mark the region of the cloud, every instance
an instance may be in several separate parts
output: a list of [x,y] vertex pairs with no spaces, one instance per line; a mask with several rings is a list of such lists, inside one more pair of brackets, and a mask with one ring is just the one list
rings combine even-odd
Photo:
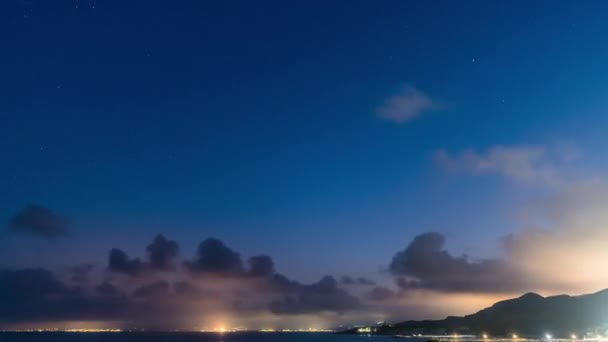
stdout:
[[381,286],[377,286],[372,289],[368,292],[367,292],[365,296],[370,300],[375,301],[383,301],[394,298],[397,294],[392,290],[386,287]]
[[249,274],[256,277],[265,277],[270,276],[275,273],[274,264],[272,258],[266,255],[260,255],[249,258],[249,263],[250,267],[249,270]]
[[137,289],[133,292],[133,296],[139,298],[162,297],[167,296],[169,293],[170,285],[167,281],[161,280],[143,286]]
[[192,272],[211,273],[221,275],[235,275],[242,274],[244,271],[243,263],[240,254],[232,250],[223,244],[219,239],[209,238],[200,243],[195,260],[185,262],[185,266]]
[[357,279],[356,277],[356,282],[358,285],[369,286],[375,286],[376,284],[376,282],[372,280],[362,277],[358,277]]
[[433,232],[417,235],[406,248],[395,255],[390,263],[389,270],[393,275],[398,276],[397,283],[402,289],[426,289],[449,292],[489,292],[493,293],[518,291],[525,288],[527,284],[523,283],[515,270],[507,261],[500,259],[486,259],[478,261],[470,261],[466,255],[454,256],[444,249],[445,239],[443,235]]
[[107,269],[112,272],[121,273],[126,274],[130,276],[135,276],[142,272],[144,268],[144,265],[139,258],[130,259],[127,254],[123,251],[116,248],[112,248],[109,254],[109,258],[108,265]]
[[326,276],[317,282],[309,285],[301,285],[296,287],[295,293],[285,296],[279,300],[275,300],[271,305],[271,309],[273,313],[282,314],[300,314],[320,312],[334,312],[341,313],[359,308],[361,304],[358,298],[351,295],[345,290],[339,287],[337,282],[332,276]]
[[401,90],[399,94],[389,97],[376,111],[376,115],[380,118],[400,124],[407,123],[423,114],[425,112],[432,110],[437,109],[437,106],[428,96],[412,86],[406,85]]
[[18,300],[26,297],[33,298],[43,297],[49,295],[59,295],[71,293],[69,287],[57,280],[53,274],[47,270],[40,268],[34,269],[10,270],[4,270],[0,271],[0,297],[3,303],[9,300]]
[[[157,329],[194,328],[201,322],[212,321],[220,317],[226,317],[243,322],[256,322],[258,327],[264,322],[291,321],[287,317],[298,315],[295,325],[285,326],[293,328],[310,319],[323,319],[322,327],[330,327],[335,321],[326,321],[326,317],[350,317],[364,306],[360,299],[341,287],[333,277],[327,276],[311,284],[303,284],[276,272],[272,258],[266,255],[257,255],[248,259],[248,266],[244,267],[239,253],[229,248],[217,239],[207,239],[200,244],[197,257],[184,269],[176,269],[172,272],[153,272],[152,262],[144,262],[137,258],[132,258],[124,251],[116,248],[111,250],[106,271],[129,275],[130,278],[115,277],[107,273],[93,274],[103,270],[84,264],[73,267],[71,276],[76,276],[77,286],[70,286],[58,279],[52,272],[43,269],[9,270],[0,271],[0,328],[18,325],[32,327],[53,322],[53,326],[61,326],[62,322],[98,322],[102,325],[119,323],[122,327],[148,327]],[[162,261],[166,260],[166,239],[154,239],[151,250],[162,250]],[[94,283],[90,280],[104,277],[109,278],[99,283]],[[361,277],[353,280],[357,283],[364,283]]]
[[114,296],[119,294],[120,292],[118,288],[114,285],[108,282],[103,282],[95,287],[95,291],[99,294],[105,296]]
[[145,322],[162,318],[175,324],[170,315],[179,312],[182,302],[170,303],[165,308],[159,303],[151,303],[140,299],[145,298],[154,298],[161,293],[160,286],[155,284],[140,288],[133,297],[123,296],[115,285],[105,282],[95,287],[94,292],[90,292],[80,287],[70,287],[63,283],[49,270],[39,269],[5,270],[0,271],[0,327],[10,327],[12,323],[23,324],[42,322],[90,322],[104,321]]
[[495,145],[481,152],[470,149],[465,150],[457,154],[451,154],[445,150],[440,150],[435,153],[435,158],[438,163],[447,169],[455,171],[462,171],[477,174],[498,174],[508,179],[526,183],[534,183],[546,185],[561,186],[566,182],[563,165],[576,159],[578,155],[576,148],[571,145],[563,144],[549,147],[542,145],[527,145],[511,146]]
[[[62,322],[94,321],[104,325],[119,321],[122,327],[177,328],[197,328],[201,322],[212,322],[220,317],[229,318],[231,323],[252,326],[272,326],[296,327],[305,322],[323,327],[365,321],[373,317],[373,321],[388,319],[387,312],[395,318],[403,318],[403,312],[411,308],[422,310],[423,303],[418,298],[417,291],[422,290],[437,293],[438,298],[446,299],[447,294],[463,290],[437,285],[436,278],[423,277],[418,271],[395,274],[397,280],[406,280],[410,283],[396,291],[384,286],[373,287],[356,295],[352,294],[330,275],[310,284],[301,283],[276,272],[272,258],[263,254],[249,258],[247,267],[243,267],[239,253],[225,246],[221,241],[213,239],[202,241],[196,261],[205,261],[196,265],[205,265],[204,271],[178,268],[171,272],[152,272],[149,264],[130,257],[123,251],[114,249],[109,267],[112,271],[135,276],[131,278],[111,277],[100,283],[84,282],[75,287],[68,286],[46,270],[2,271],[0,277],[0,301],[6,300],[8,307],[0,307],[0,327],[10,327],[14,322],[32,327],[41,322],[53,322],[53,326],[61,326]],[[362,277],[348,277],[347,283],[357,286],[368,286],[372,282]],[[102,269],[92,268],[89,279],[97,279],[109,274],[92,274]]]
[[[516,274],[509,279],[525,279],[527,290],[541,291],[548,294],[593,292],[606,287],[608,276],[598,271],[608,262],[608,253],[603,242],[608,240],[608,182],[601,177],[594,176],[584,165],[572,165],[584,155],[577,147],[571,144],[555,144],[551,145],[529,145],[507,146],[497,145],[480,152],[468,150],[452,155],[445,151],[439,151],[436,157],[440,163],[450,169],[475,173],[495,173],[513,181],[544,186],[551,190],[528,202],[522,208],[515,228],[508,236],[500,238],[501,253],[504,257],[499,261],[508,269],[507,274]],[[397,280],[412,287],[425,285],[414,279]],[[515,289],[520,286],[511,286]]]
[[71,271],[72,272],[72,276],[71,278],[72,282],[79,283],[84,283],[88,282],[89,278],[89,275],[92,271],[94,267],[92,264],[82,264],[80,265],[74,266]]
[[151,244],[147,246],[146,251],[148,252],[149,262],[150,267],[154,269],[163,270],[170,270],[174,269],[173,259],[178,256],[179,248],[177,242],[168,239],[161,234],[156,236]]
[[124,298],[114,297],[100,297],[86,295],[80,288],[67,286],[55,277],[52,272],[39,268],[37,269],[7,270],[0,271],[0,325],[15,322],[57,321],[72,320],[76,321],[101,320],[113,320],[129,314],[127,304]]
[[281,293],[285,293],[297,289],[301,284],[296,281],[291,280],[285,276],[279,273],[274,273],[270,279],[270,288],[277,291]]
[[350,276],[345,275],[340,278],[340,282],[344,285],[353,285],[370,286],[374,286],[377,284],[372,280],[368,279],[364,277],[360,277],[354,278]]
[[349,276],[345,276],[347,275],[340,277],[340,282],[344,285],[354,285],[355,283],[355,279]]
[[[372,317],[384,321],[390,313],[396,319],[408,318],[406,312],[430,318],[447,313],[465,313],[516,293],[539,291],[544,294],[592,292],[608,284],[608,276],[600,272],[608,261],[605,243],[608,239],[608,182],[590,179],[573,182],[562,169],[562,164],[576,160],[575,154],[562,155],[552,147],[523,145],[512,147],[493,147],[465,158],[463,154],[448,155],[453,167],[473,173],[494,173],[516,181],[561,185],[539,200],[525,206],[529,214],[512,234],[500,240],[502,249],[496,252],[500,257],[477,259],[448,250],[444,235],[432,232],[417,236],[394,255],[388,268],[396,285],[394,289],[362,277],[344,276],[338,281],[329,275],[311,284],[303,284],[277,272],[273,259],[265,254],[246,258],[217,239],[207,239],[200,244],[195,257],[178,268],[178,244],[159,234],[146,248],[145,257],[140,260],[119,249],[110,251],[107,270],[133,276],[132,278],[118,277],[85,265],[76,265],[63,281],[46,269],[0,270],[0,302],[7,305],[0,305],[0,326],[16,322],[119,321],[138,326],[196,327],[200,322],[226,316],[241,322],[276,322],[320,320],[332,325],[338,321],[352,323]],[[550,178],[542,176],[545,169],[552,169]],[[106,279],[101,284],[90,279]],[[174,272],[152,272],[158,269]]]
[[174,259],[178,256],[179,250],[179,246],[175,241],[167,239],[163,234],[158,234],[146,248],[148,256],[148,261],[144,262],[137,258],[131,259],[122,249],[114,248],[110,251],[107,269],[112,272],[126,274],[133,277],[141,275],[146,271],[175,271]]
[[177,295],[189,297],[199,297],[205,294],[203,290],[199,288],[195,285],[188,281],[181,281],[174,283],[173,286],[174,291]]
[[466,255],[454,255],[445,250],[445,239],[440,233],[428,233],[417,236],[404,250],[395,254],[389,267],[398,287],[404,291],[427,290],[448,293],[464,293],[513,294],[530,291],[537,291],[548,295],[565,293],[576,294],[593,292],[605,288],[608,283],[608,275],[598,271],[608,263],[608,250],[604,247],[608,237],[608,183],[595,179],[563,184],[557,191],[525,207],[526,214],[520,218],[519,227],[505,237],[499,239],[499,258],[472,260]]
[[31,204],[26,206],[11,219],[8,224],[9,231],[16,233],[34,235],[46,239],[52,239],[65,236],[69,234],[70,220],[66,217],[58,215],[49,209],[41,206]]
[[11,322],[46,320],[56,320],[73,319],[86,320],[92,317],[99,319],[112,319],[111,312],[119,312],[123,307],[114,302],[108,302],[91,297],[85,297],[78,288],[71,288],[60,281],[48,270],[39,268],[35,269],[9,270],[0,271],[0,322],[4,323]]

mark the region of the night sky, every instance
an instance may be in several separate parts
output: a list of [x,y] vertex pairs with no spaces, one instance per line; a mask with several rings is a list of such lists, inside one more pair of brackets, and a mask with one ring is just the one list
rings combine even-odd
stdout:
[[245,326],[251,328],[327,328],[342,324],[440,317],[473,312],[498,300],[527,292],[580,294],[608,288],[608,251],[608,183],[607,172],[608,86],[608,1],[196,1],[8,0],[0,2],[0,303],[0,327],[60,326],[153,327],[193,329]]

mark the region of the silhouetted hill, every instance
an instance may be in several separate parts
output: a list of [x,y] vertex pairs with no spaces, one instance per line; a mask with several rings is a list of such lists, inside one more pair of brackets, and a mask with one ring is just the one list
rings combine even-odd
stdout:
[[567,337],[574,333],[580,336],[587,332],[601,330],[602,334],[608,326],[608,289],[592,294],[577,296],[562,295],[546,297],[533,293],[528,293],[520,297],[499,302],[474,314],[461,317],[450,316],[442,320],[409,321],[400,323],[390,327],[382,327],[378,329],[378,333],[383,334],[445,333],[476,334],[487,333],[494,336],[506,336],[515,333],[521,335],[540,336],[549,333],[555,336]]

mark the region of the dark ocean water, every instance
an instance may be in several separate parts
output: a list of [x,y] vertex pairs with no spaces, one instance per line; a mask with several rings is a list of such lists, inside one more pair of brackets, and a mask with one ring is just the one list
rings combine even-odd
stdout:
[[0,333],[0,342],[363,342],[390,341],[388,337],[339,335],[325,333],[234,333],[219,335],[221,334],[203,333]]

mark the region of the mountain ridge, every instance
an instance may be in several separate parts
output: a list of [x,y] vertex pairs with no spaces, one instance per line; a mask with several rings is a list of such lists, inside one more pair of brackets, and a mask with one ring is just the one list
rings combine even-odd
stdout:
[[519,297],[500,301],[475,313],[463,316],[449,316],[441,320],[406,321],[390,326],[383,326],[376,329],[377,333],[382,335],[413,334],[489,334],[493,336],[510,336],[514,334],[521,336],[541,337],[550,334],[556,337],[569,337],[573,334],[580,336],[587,333],[604,333],[608,327],[608,288],[594,293],[574,296],[566,295],[557,295],[544,297],[536,293],[529,292]]

